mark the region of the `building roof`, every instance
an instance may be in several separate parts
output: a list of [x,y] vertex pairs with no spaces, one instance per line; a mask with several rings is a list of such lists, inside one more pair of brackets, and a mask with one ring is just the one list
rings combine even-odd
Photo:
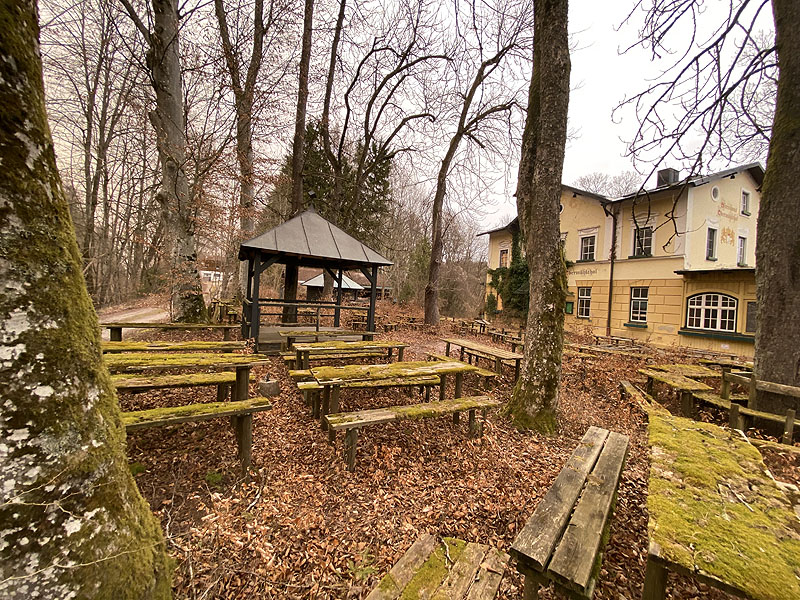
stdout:
[[[642,190],[617,198],[609,198],[602,195],[586,191],[562,183],[562,190],[572,191],[574,195],[582,195],[596,200],[603,204],[608,204],[622,202],[646,195],[673,189],[679,189],[685,186],[697,187],[722,178],[733,177],[737,174],[747,171],[759,187],[762,185],[765,171],[760,163],[756,162],[730,168],[711,174],[703,176],[697,176],[668,185],[664,185],[646,190]],[[489,235],[518,227],[518,216],[505,225],[491,230],[482,232],[476,235]]]
[[[342,290],[362,290],[365,288],[360,285],[342,273]],[[324,287],[324,277],[322,273],[301,283],[301,285],[308,287],[318,287],[320,288]],[[333,289],[338,288],[338,283],[334,278],[333,283]]]
[[279,256],[278,262],[286,262],[290,259],[297,259],[301,265],[315,266],[332,265],[343,268],[358,268],[366,266],[389,266],[393,263],[320,216],[312,206],[282,224],[242,243],[239,252],[239,260],[244,260],[255,251],[260,251],[262,256]]
[[686,186],[697,187],[704,185],[712,181],[729,177],[734,177],[737,173],[748,172],[751,176],[758,186],[762,186],[765,172],[761,164],[757,162],[738,166],[704,176],[696,176],[685,179],[672,184],[664,185],[646,190],[642,190],[611,200],[612,203],[621,202],[648,194],[657,193],[668,190],[680,189]]

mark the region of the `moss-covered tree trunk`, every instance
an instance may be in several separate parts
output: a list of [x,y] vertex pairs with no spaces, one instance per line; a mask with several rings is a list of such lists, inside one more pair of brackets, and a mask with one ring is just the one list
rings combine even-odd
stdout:
[[0,597],[8,599],[55,598],[149,599],[170,597],[170,566],[159,524],[138,492],[123,453],[124,431],[116,398],[101,357],[98,324],[84,282],[75,235],[56,167],[52,141],[45,114],[36,4],[31,0],[3,0],[0,7],[0,158],[0,376],[3,388],[0,404]]
[[536,0],[534,4],[534,33],[535,45],[527,117],[523,139],[517,191],[518,213],[530,275],[530,293],[526,332],[525,356],[520,376],[509,404],[509,411],[515,426],[547,432],[555,432],[563,343],[564,307],[566,295],[566,270],[560,243],[559,205],[561,194],[561,179],[566,139],[570,68],[567,22],[568,0]]
[[[796,386],[800,385],[800,353],[796,350],[800,337],[800,236],[797,232],[797,217],[800,210],[800,192],[797,186],[797,174],[800,170],[800,4],[795,0],[773,0],[779,73],[775,115],[757,225],[756,276],[758,307],[758,321],[755,345],[755,371],[757,379]],[[797,400],[766,394],[759,394],[758,409],[782,413],[788,408],[797,408]]]

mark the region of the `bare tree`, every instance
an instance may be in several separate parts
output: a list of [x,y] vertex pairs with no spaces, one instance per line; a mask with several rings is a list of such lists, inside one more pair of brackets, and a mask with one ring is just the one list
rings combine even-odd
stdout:
[[634,171],[627,170],[613,176],[599,172],[594,172],[581,176],[575,180],[574,186],[580,189],[598,194],[604,195],[610,198],[617,198],[637,192],[642,188],[643,180],[641,176]]
[[[299,71],[298,93],[292,154],[292,187],[291,204],[292,214],[297,214],[304,207],[303,194],[303,169],[307,104],[309,89],[309,72],[312,43],[314,0],[305,0],[303,30]],[[298,283],[298,265],[291,263],[285,266],[284,287],[284,301],[291,302],[296,300]],[[295,322],[297,318],[296,308],[289,306],[284,306],[283,313],[283,322]]]
[[0,424],[0,596],[4,598],[170,598],[170,567],[160,527],[140,495],[127,464],[123,446],[125,435],[113,386],[101,356],[99,329],[81,271],[81,262],[67,204],[56,166],[53,145],[45,110],[35,2],[5,2],[0,9],[0,20],[8,25],[0,39],[0,143],[4,176],[0,180],[0,247],[2,279],[0,333],[0,375],[4,384]]
[[561,179],[566,141],[569,94],[570,57],[567,22],[568,0],[534,0],[534,34],[533,73],[530,87],[527,119],[523,139],[517,194],[518,213],[530,276],[530,290],[525,349],[522,371],[508,406],[513,423],[519,428],[532,428],[545,432],[552,432],[556,429],[563,340],[564,310],[567,287],[566,269],[560,238],[559,206],[561,195]]
[[432,239],[428,281],[425,293],[425,322],[431,326],[439,323],[439,279],[443,256],[443,209],[448,188],[448,178],[460,146],[465,141],[486,149],[486,145],[481,140],[485,130],[490,128],[517,104],[517,89],[502,84],[506,59],[518,46],[529,25],[528,4],[512,5],[504,2],[503,10],[493,6],[487,9],[488,17],[475,6],[467,3],[468,9],[464,19],[466,32],[460,38],[461,42],[451,54],[462,54],[462,59],[453,61],[457,94],[461,101],[454,127],[438,170],[432,210]]
[[156,99],[156,109],[148,114],[156,132],[159,157],[162,169],[162,185],[159,198],[170,225],[169,229],[175,240],[174,248],[171,253],[174,283],[172,298],[173,313],[178,321],[205,321],[207,317],[197,265],[196,224],[192,217],[193,196],[186,172],[186,120],[179,49],[179,25],[177,0],[152,0],[152,31],[141,18],[129,0],[120,0],[148,46],[146,61]]

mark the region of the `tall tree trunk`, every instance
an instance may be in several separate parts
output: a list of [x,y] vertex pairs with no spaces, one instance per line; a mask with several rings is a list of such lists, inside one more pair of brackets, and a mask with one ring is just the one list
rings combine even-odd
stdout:
[[185,117],[179,47],[179,29],[177,0],[152,0],[153,14],[153,32],[148,30],[129,0],[120,1],[148,44],[146,59],[156,97],[156,110],[147,114],[155,130],[162,177],[159,199],[166,227],[169,259],[171,263],[171,300],[173,317],[178,321],[199,322],[207,320],[207,313],[197,266],[196,224],[193,207],[194,203],[186,172],[186,142]]
[[208,320],[197,266],[196,229],[188,180],[185,169],[186,163],[186,144],[185,119],[179,49],[179,29],[177,9],[177,0],[153,0],[154,26],[147,61],[153,76],[153,83],[156,93],[156,110],[150,113],[151,121],[156,131],[159,156],[162,168],[162,194],[170,216],[170,229],[175,237],[175,246],[172,255],[173,284],[172,307],[174,318],[179,321],[198,322]]
[[446,155],[441,164],[437,178],[437,185],[432,208],[432,236],[431,253],[428,276],[428,281],[425,289],[424,304],[424,313],[425,323],[429,325],[437,325],[439,321],[439,277],[443,256],[443,227],[442,223],[444,199],[446,195],[447,176],[456,150],[463,135],[463,131],[460,126],[458,133],[452,138]]
[[530,294],[526,333],[525,353],[521,373],[509,404],[509,412],[515,425],[521,428],[532,428],[545,432],[555,432],[563,345],[564,308],[567,288],[566,269],[560,242],[559,204],[561,193],[561,180],[566,140],[570,66],[568,38],[568,0],[534,0],[534,32],[535,46],[527,116],[523,139],[517,191],[518,212],[530,275]]
[[0,148],[3,172],[0,182],[0,266],[3,284],[0,288],[0,372],[4,398],[0,418],[0,597],[12,599],[43,598],[96,598],[145,599],[170,598],[170,566],[159,525],[139,493],[128,468],[123,448],[125,435],[115,394],[101,356],[98,323],[84,282],[75,234],[57,170],[45,109],[35,1],[0,3],[0,22],[4,24],[0,47]]
[[[303,177],[302,179],[304,157],[306,109],[308,96],[308,82],[312,41],[314,0],[305,0],[304,13],[304,22],[300,66],[298,96],[292,159],[292,215],[299,213],[303,207]],[[284,292],[284,300],[288,302],[296,300],[298,283],[298,267],[296,263],[285,265]],[[283,322],[297,322],[297,317],[296,307],[283,307]]]
[[[775,115],[757,225],[756,272],[758,320],[755,344],[755,372],[757,379],[789,385],[800,386],[800,355],[797,351],[797,342],[800,338],[800,238],[797,234],[796,220],[800,205],[800,196],[794,178],[800,167],[800,32],[800,6],[795,0],[773,0],[779,73]],[[759,393],[757,409],[782,413],[788,408],[797,408],[797,400]]]
[[[222,0],[215,0],[215,10],[222,40],[223,53],[231,80],[236,103],[236,130],[237,156],[240,172],[240,239],[248,239],[254,232],[253,210],[255,195],[255,177],[252,126],[256,83],[263,59],[263,41],[265,32],[263,0],[256,0],[254,7],[252,55],[243,78],[244,65],[239,63],[231,41],[227,20]],[[247,267],[245,261],[239,261],[239,292],[242,297],[246,294],[247,280]]]

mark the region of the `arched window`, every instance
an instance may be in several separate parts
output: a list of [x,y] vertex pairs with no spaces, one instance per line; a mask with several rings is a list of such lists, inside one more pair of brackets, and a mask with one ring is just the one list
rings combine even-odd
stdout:
[[686,328],[718,331],[735,332],[737,319],[737,299],[729,295],[718,293],[701,293],[688,298]]

